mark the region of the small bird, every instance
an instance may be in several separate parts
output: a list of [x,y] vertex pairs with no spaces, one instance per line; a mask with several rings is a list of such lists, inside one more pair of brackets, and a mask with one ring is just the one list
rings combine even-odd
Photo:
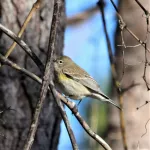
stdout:
[[96,81],[84,70],[74,62],[73,61],[72,59],[67,56],[61,56],[55,59],[54,60],[54,74],[55,78],[54,82],[58,91],[62,93],[66,96],[72,99],[77,100],[81,100],[85,97],[90,97],[99,100],[111,103],[112,104],[118,108],[120,109],[120,107],[116,104],[100,90],[100,87]]

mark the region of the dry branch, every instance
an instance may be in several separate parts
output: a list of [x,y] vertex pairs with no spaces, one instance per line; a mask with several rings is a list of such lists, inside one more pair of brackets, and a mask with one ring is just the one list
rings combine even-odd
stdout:
[[[123,107],[123,95],[122,95],[120,87],[118,85],[119,81],[118,80],[117,74],[114,61],[113,56],[113,54],[109,38],[107,30],[105,18],[104,7],[104,2],[103,0],[99,0],[98,5],[100,9],[102,16],[102,18],[104,29],[105,34],[106,38],[107,46],[109,55],[109,59],[111,64],[112,75],[114,84],[117,90],[117,95],[119,102],[121,110]],[[120,125],[122,137],[124,150],[127,150],[128,149],[127,144],[126,137],[125,126],[124,115],[123,111],[121,111],[119,112],[120,118]]]
[[[48,88],[50,81],[50,76],[52,73],[51,67],[52,65],[53,54],[55,50],[56,37],[57,35],[58,22],[60,18],[60,13],[61,3],[59,1],[55,1],[54,5],[54,9],[52,23],[50,33],[49,43],[48,50],[46,65],[44,74],[42,84],[40,95],[40,98],[38,102],[36,107],[35,112],[32,123],[30,129],[26,144],[25,143],[24,150],[30,150],[32,146],[34,139],[38,124],[38,122],[41,110],[47,93]],[[73,133],[72,131],[71,140],[73,134],[73,140],[75,139]],[[76,147],[76,143],[77,142],[73,143]],[[73,148],[75,149],[73,150],[77,150],[77,148]],[[70,127],[69,125],[69,129],[71,129]],[[72,146],[74,147],[74,145]]]
[[[36,10],[40,7],[41,3],[41,0],[37,0],[33,5],[33,6],[27,17],[22,26],[20,32],[19,30],[18,37],[20,38],[24,32],[28,24]],[[5,56],[7,57],[11,54],[15,47],[17,43],[15,41],[7,51],[6,55]]]
[[[117,15],[119,19],[119,23],[120,27],[121,30],[126,29],[135,40],[145,48],[145,42],[141,40],[129,29],[127,25],[124,21],[122,17],[119,12],[118,8],[117,7],[113,1],[114,0],[110,0],[112,4],[115,9]],[[150,53],[150,49],[148,48],[145,49]]]
[[0,30],[1,30],[12,39],[27,53],[35,62],[35,63],[39,68],[42,73],[44,72],[44,67],[42,63],[35,54],[35,53],[32,52],[28,45],[15,34],[10,30],[2,25],[1,23],[0,25]]
[[[49,84],[52,79],[51,75],[53,74],[52,69],[52,64],[53,56],[55,49],[57,34],[58,25],[60,18],[60,13],[62,5],[62,4],[59,0],[55,0],[54,3],[54,9],[52,23],[50,33],[48,50],[47,54],[47,58],[46,65],[42,82],[42,85],[40,93],[40,97],[36,107],[29,133],[26,144],[25,143],[24,150],[30,150],[32,146],[37,128],[38,124],[39,117],[45,100],[48,89]],[[72,146],[74,150],[78,150],[78,146],[77,146],[75,138],[73,132],[71,128],[68,120],[67,117],[66,113],[63,111],[63,107],[61,103],[55,96],[52,90],[52,93],[54,97],[55,98],[60,110],[62,117],[64,121],[69,134],[69,136],[71,140]]]
[[[86,132],[96,141],[106,150],[112,150],[108,144],[98,135],[93,131],[92,130],[83,118],[81,117],[75,104],[64,97],[58,92],[53,87],[53,91],[57,96],[57,97],[61,99],[61,100],[72,112],[80,123]],[[7,65],[23,73],[40,84],[42,84],[42,80],[37,76],[34,74],[30,72],[24,68],[21,67],[15,63],[14,63],[7,58],[5,57],[1,54],[0,55],[0,61],[3,65]],[[49,87],[49,91],[51,94],[51,91]]]
[[[87,133],[95,140],[106,150],[111,150],[110,146],[99,136],[94,132],[92,131],[88,125],[83,119],[80,115],[78,111],[76,106],[75,106],[73,102],[69,101],[65,98],[59,93],[55,90],[55,91],[58,96],[67,106],[73,113],[80,123]],[[44,70],[44,66],[43,65],[38,58],[39,57],[33,57],[35,54],[31,50],[26,44],[26,43],[16,36],[13,32],[6,28],[2,25],[0,23],[0,29],[5,33],[11,38],[15,41],[16,41],[18,45],[19,45],[23,48],[36,64],[39,68],[40,67],[41,72]],[[0,54],[0,58],[1,62],[10,66],[22,72],[23,72],[30,77],[36,81],[41,84],[42,83],[41,79],[34,74],[33,74],[25,69],[18,66],[17,64],[13,63],[9,60]],[[39,65],[37,62],[37,59],[40,63],[40,66]]]

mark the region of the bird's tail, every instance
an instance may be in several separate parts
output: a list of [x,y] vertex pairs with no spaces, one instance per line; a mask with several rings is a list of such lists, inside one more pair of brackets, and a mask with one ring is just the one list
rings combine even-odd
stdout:
[[121,108],[116,104],[115,104],[113,100],[112,100],[104,94],[100,93],[101,94],[97,93],[92,93],[92,96],[90,96],[99,100],[108,102],[115,106],[119,109],[121,110]]

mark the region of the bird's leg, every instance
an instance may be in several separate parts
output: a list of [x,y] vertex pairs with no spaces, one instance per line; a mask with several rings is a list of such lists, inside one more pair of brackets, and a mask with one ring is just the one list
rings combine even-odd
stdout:
[[78,107],[80,103],[81,103],[82,99],[80,99],[77,105]]
[[64,95],[64,96],[67,100],[67,104],[69,100],[68,101],[69,96]]

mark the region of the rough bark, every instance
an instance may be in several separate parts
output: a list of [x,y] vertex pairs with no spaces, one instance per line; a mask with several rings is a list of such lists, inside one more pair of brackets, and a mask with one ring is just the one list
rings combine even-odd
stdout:
[[[135,109],[150,99],[150,92],[147,90],[146,85],[142,77],[144,73],[144,63],[139,63],[146,60],[144,57],[145,49],[141,46],[134,48],[129,48],[125,49],[125,62],[129,64],[134,64],[131,66],[126,65],[125,72],[123,79],[121,83],[122,88],[126,88],[130,86],[130,85],[134,83],[139,85],[133,87],[126,91],[123,96],[124,100],[124,107],[125,123],[127,135],[127,142],[129,150],[138,150],[138,140],[139,142],[139,148],[146,150],[150,149],[150,141],[149,143],[150,135],[150,129],[149,131],[150,123],[147,126],[147,132],[141,139],[141,137],[146,131],[145,127],[146,123],[150,117],[150,105],[148,104],[140,109],[139,110]],[[146,19],[142,16],[143,12],[140,8],[135,1],[124,0],[120,0],[119,8],[121,14],[128,26],[137,36],[139,38],[144,41],[146,37]],[[109,139],[112,141],[113,149],[117,150],[121,150],[123,149],[121,136],[119,126],[119,116],[117,110],[112,110],[110,120],[111,128],[114,133],[109,135]],[[120,79],[121,79],[123,71],[122,62],[122,48],[117,46],[117,45],[121,45],[121,39],[119,27],[118,28],[116,35],[116,65],[117,69]],[[126,30],[124,33],[124,40],[126,45],[134,45],[139,44]],[[148,0],[140,1],[145,8],[150,11],[149,2]],[[146,74],[147,82],[150,83],[150,69],[148,65]],[[150,42],[148,37],[147,45],[150,49]],[[150,54],[148,52],[148,58],[150,58]]]
[[[2,116],[0,124],[0,132],[6,136],[6,138],[0,136],[0,150],[18,150],[22,149],[26,139],[32,119],[34,111],[35,106],[39,96],[40,85],[36,83],[32,80],[20,73],[7,66],[3,66],[0,70],[0,109],[2,110],[6,107],[10,107],[15,110],[8,111]],[[29,24],[22,38],[39,57],[44,64],[45,62],[46,54],[48,46],[48,41],[50,26],[52,18],[53,10],[53,2],[48,0],[43,0],[42,5],[39,11],[35,14],[33,18]],[[40,117],[40,120],[32,150],[53,150],[57,149],[58,142],[60,133],[60,123],[61,119],[57,105],[50,94],[49,94],[44,104],[43,110]],[[0,22],[17,34],[25,18],[29,12],[35,0],[20,0],[22,1],[14,0],[0,0]],[[25,53],[18,45],[14,51],[9,58],[19,65],[24,67],[34,73],[40,75],[39,69],[37,67],[31,59]],[[57,44],[56,55],[62,54],[63,43],[64,37],[64,30],[65,14],[63,9],[62,11],[58,34]],[[5,54],[7,49],[11,46],[12,40],[8,38],[4,33],[0,33],[0,52]],[[60,1],[64,4],[64,0]]]

